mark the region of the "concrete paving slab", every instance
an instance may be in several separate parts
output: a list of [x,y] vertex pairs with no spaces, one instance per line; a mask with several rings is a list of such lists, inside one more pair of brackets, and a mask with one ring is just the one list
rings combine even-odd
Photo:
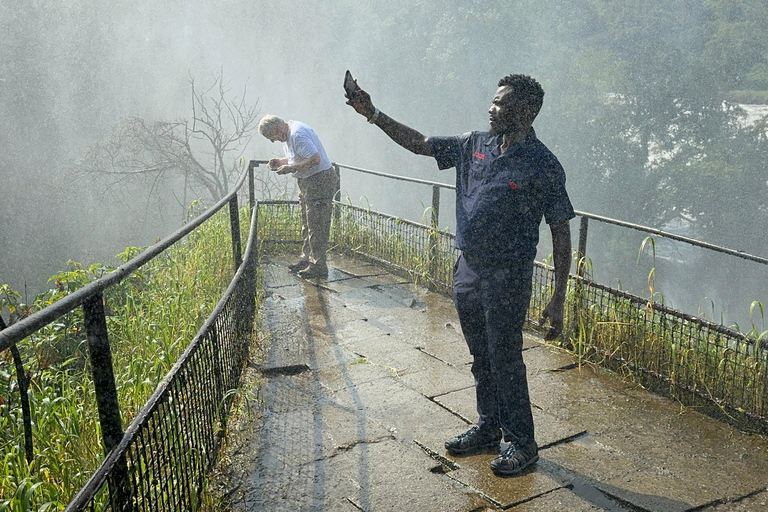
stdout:
[[[285,477],[294,485],[276,487],[269,492],[251,493],[241,500],[239,510],[293,511],[300,510],[347,510],[379,512],[398,512],[410,510],[437,511],[471,511],[483,506],[485,500],[440,475],[431,472],[432,462],[429,458],[395,441],[388,440],[376,443],[359,444],[336,456],[292,468]],[[396,471],[373,471],[370,469],[391,466],[393,460],[400,462]]]
[[468,457],[449,457],[443,447],[444,440],[466,429],[477,417],[469,355],[450,299],[412,286],[372,265],[333,254],[328,280],[303,281],[287,271],[288,258],[266,266],[267,296],[261,312],[268,342],[258,398],[263,399],[262,419],[244,446],[237,449],[247,476],[231,494],[231,510],[424,510],[477,512],[491,510],[540,511],[661,511],[706,510],[743,512],[764,509],[767,497],[768,439],[748,435],[617,379],[614,374],[578,363],[572,354],[541,343],[536,333],[524,333],[525,358],[541,460],[517,478],[503,479],[493,476],[488,465],[495,451]]
[[[476,406],[476,395],[473,383],[468,386],[451,392],[440,395],[434,397],[434,401],[464,420],[467,425],[476,424],[478,417]],[[458,431],[452,435],[458,434]]]
[[[263,325],[267,331],[266,340],[269,346],[263,365],[269,371],[278,371],[282,368],[305,366],[307,362],[307,350],[309,327],[306,320],[306,315],[295,313],[303,311],[304,298],[290,299],[277,299],[273,297],[267,299],[264,307],[267,311],[262,315]],[[292,341],[289,343],[283,343],[284,338]]]
[[[360,382],[355,385],[354,390],[342,389],[335,391],[330,398],[345,407],[364,407],[368,418],[396,430],[398,440],[411,442],[414,438],[436,440],[441,444],[448,437],[455,435],[456,429],[462,428],[464,424],[461,420],[437,404],[399,382],[395,375],[391,374],[388,378],[382,378],[375,381]],[[351,381],[357,382],[356,376],[352,376]],[[361,369],[369,364],[360,364]]]
[[380,286],[377,282],[373,281],[366,277],[361,277],[349,276],[342,274],[337,274],[337,279],[329,279],[322,283],[322,288],[330,290],[338,294],[343,294],[355,290]]
[[[395,370],[397,375],[401,377],[406,375],[423,372],[431,368],[434,371],[423,373],[425,378],[434,373],[439,373],[447,365],[420,351],[411,344],[403,341],[395,336],[382,335],[377,337],[351,342],[344,346],[349,349],[361,355],[370,363],[382,365]],[[428,388],[430,380],[424,380],[422,384]]]
[[319,371],[349,364],[356,360],[360,359],[360,355],[342,345],[333,344],[330,339],[325,340],[325,344],[319,336],[314,338],[315,344],[308,352],[307,364],[310,370],[315,371]]
[[512,509],[517,512],[553,512],[557,511],[578,512],[587,512],[602,511],[606,509],[593,504],[575,495],[570,489],[558,488],[551,492],[541,495],[530,501],[516,504]]
[[335,322],[333,331],[331,335],[336,343],[343,345],[350,341],[356,341],[362,339],[379,336],[388,332],[384,329],[376,322],[371,322],[365,317],[356,312],[350,310],[350,318],[355,318],[345,322]]
[[431,355],[427,355],[427,363],[418,371],[409,372],[400,376],[400,380],[410,388],[429,398],[437,397],[455,391],[470,387],[474,388],[474,380],[470,374],[463,370],[445,364],[441,361],[433,358]]
[[358,357],[343,365],[331,365],[317,370],[318,377],[321,381],[329,393],[344,392],[356,394],[356,387],[364,383],[376,382],[381,380],[390,378],[394,375],[391,369],[384,366],[371,364],[364,359]]
[[270,288],[294,288],[298,286],[298,283],[287,267],[287,263],[275,262],[267,263],[260,267],[265,276]]
[[768,510],[768,489],[763,489],[749,496],[723,500],[723,502],[717,503],[713,503],[711,507],[707,510],[710,512],[751,512]]
[[[581,372],[558,372],[548,380],[557,391],[560,382],[562,391],[544,407],[564,422],[580,426],[591,435],[587,438],[552,450],[552,459],[570,468],[583,467],[585,474],[597,480],[634,492],[650,496],[662,489],[664,495],[672,495],[690,506],[701,506],[717,498],[742,496],[765,487],[765,476],[768,472],[768,455],[763,437],[744,434],[727,425],[689,410],[682,410],[677,403],[585,369]],[[578,400],[568,400],[569,390],[578,390],[581,396]],[[631,482],[627,487],[622,484],[628,478]],[[532,393],[534,403],[539,399]]]
[[356,276],[381,276],[396,279],[402,279],[388,272],[380,266],[360,258],[335,252],[328,255],[329,266],[339,268],[344,274]]
[[536,498],[561,488],[561,484],[544,473],[533,470],[528,470],[513,478],[500,478],[495,476],[490,469],[489,463],[496,454],[480,454],[459,459],[460,468],[446,474],[471,489],[477,490],[494,505],[502,509],[511,508],[518,504],[528,502]]

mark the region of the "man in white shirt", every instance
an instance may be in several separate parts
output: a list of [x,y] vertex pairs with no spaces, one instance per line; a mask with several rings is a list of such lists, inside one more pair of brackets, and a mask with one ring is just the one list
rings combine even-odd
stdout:
[[279,175],[291,174],[297,179],[299,190],[299,200],[301,213],[303,244],[300,260],[288,267],[303,278],[327,278],[328,272],[326,254],[329,239],[333,197],[339,189],[339,178],[337,170],[333,167],[318,137],[310,127],[302,122],[290,120],[286,121],[276,116],[268,114],[259,122],[259,132],[272,142],[278,141],[283,143],[285,158],[274,158],[269,161],[269,166]]

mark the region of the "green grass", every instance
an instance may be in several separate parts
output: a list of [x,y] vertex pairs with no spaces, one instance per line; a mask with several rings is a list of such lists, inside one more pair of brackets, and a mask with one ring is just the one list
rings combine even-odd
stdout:
[[[59,510],[65,506],[97,467],[103,456],[94,392],[86,350],[82,312],[80,307],[19,344],[30,379],[30,398],[33,420],[34,460],[27,464],[23,448],[23,428],[15,370],[9,356],[3,353],[0,368],[0,511]],[[130,423],[175,361],[190,341],[222,295],[234,273],[229,228],[229,216],[226,208],[193,233],[124,281],[105,292],[109,331],[124,429]],[[85,268],[76,262],[69,262],[69,269],[51,278],[52,290],[40,295],[31,306],[20,305],[18,295],[6,287],[0,289],[0,304],[14,313],[40,309],[113,269],[100,265]],[[129,248],[121,255],[125,261],[138,253],[139,248]],[[247,233],[247,209],[243,209],[241,233]]]
[[[641,303],[586,286],[574,287],[568,301],[579,299],[579,303],[588,305],[577,309],[567,306],[567,311],[577,311],[577,330],[571,333],[570,344],[581,359],[606,366],[659,392],[678,398],[682,403],[699,404],[699,398],[710,402],[704,408],[747,429],[753,428],[743,421],[768,416],[768,385],[765,378],[768,373],[768,356],[760,343],[768,338],[768,331],[760,332],[754,328],[743,334],[756,341],[750,344],[739,337],[667,312],[656,307],[661,304],[652,300]],[[746,414],[743,418],[735,418],[733,413]],[[764,431],[765,425],[755,427]],[[752,305],[761,311],[761,305]]]

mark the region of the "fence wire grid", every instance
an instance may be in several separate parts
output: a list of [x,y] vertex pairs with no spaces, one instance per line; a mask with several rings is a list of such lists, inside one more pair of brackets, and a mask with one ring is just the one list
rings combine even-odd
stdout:
[[[599,284],[583,277],[570,275],[564,330],[561,343],[585,360],[601,364],[621,373],[630,374],[652,389],[747,430],[768,433],[768,344],[731,329],[681,312],[656,302]],[[415,281],[446,294],[451,294],[453,267],[459,252],[454,247],[454,235],[428,226],[336,201],[331,239],[336,250],[355,254],[383,264]],[[262,241],[301,240],[300,222],[287,219],[276,220],[290,213],[286,204],[263,203],[259,218],[272,219],[259,230]],[[535,262],[528,327],[539,330],[537,320],[550,299],[554,288],[553,267]]]
[[199,506],[206,471],[215,461],[222,436],[231,399],[230,390],[237,388],[241,372],[248,355],[256,307],[255,299],[257,258],[252,238],[255,223],[252,223],[250,239],[243,262],[227,290],[203,326],[126,431],[123,438],[69,505],[67,511],[93,511],[112,510],[126,512],[195,510]]

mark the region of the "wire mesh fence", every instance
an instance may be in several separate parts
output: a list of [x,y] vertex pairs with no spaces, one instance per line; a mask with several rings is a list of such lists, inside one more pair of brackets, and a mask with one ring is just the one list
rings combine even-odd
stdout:
[[[562,343],[585,359],[634,376],[653,389],[748,429],[768,433],[768,344],[731,329],[684,313],[655,302],[576,276],[571,275]],[[447,294],[451,294],[453,267],[459,253],[454,247],[454,235],[431,227],[352,205],[336,202],[332,238],[336,250],[355,254],[381,263],[431,288]],[[532,283],[533,289],[528,315],[530,328],[540,328],[536,321],[550,300],[554,287],[554,272],[550,266],[536,261]],[[286,231],[287,221],[273,221],[273,227],[259,232],[265,241],[287,235],[289,240],[301,240],[300,226],[293,223],[294,232]],[[272,219],[288,213],[283,204],[262,204],[264,210],[260,217]]]
[[591,360],[603,363],[618,371],[629,371],[641,378],[643,383],[657,391],[674,397],[684,403],[698,407],[710,413],[735,422],[743,427],[764,432],[768,431],[768,345],[724,326],[690,316],[658,303],[583,279],[572,278],[573,315],[570,324],[575,331],[570,336],[580,345],[576,348]]
[[225,424],[230,398],[229,390],[236,389],[249,347],[255,310],[256,258],[248,248],[242,266],[214,311],[125,433],[122,440],[71,503],[66,510],[173,511],[194,510],[198,507],[205,473],[215,459]]
[[387,265],[402,273],[406,274],[416,282],[444,292],[450,293],[453,267],[459,253],[454,247],[454,235],[403,219],[342,203],[336,203],[335,223],[332,232],[332,241],[338,250],[360,255]]

